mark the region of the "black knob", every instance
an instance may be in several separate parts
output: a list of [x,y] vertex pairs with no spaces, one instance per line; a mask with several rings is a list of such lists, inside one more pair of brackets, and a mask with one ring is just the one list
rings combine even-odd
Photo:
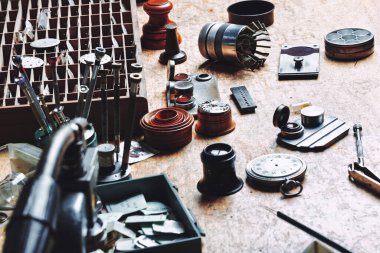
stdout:
[[167,64],[168,61],[171,60],[175,61],[176,64],[179,64],[185,62],[187,58],[186,54],[184,51],[180,50],[178,41],[177,36],[177,28],[176,24],[168,24],[165,26],[166,32],[166,42],[165,51],[161,54],[159,58],[159,62],[162,64]]
[[294,56],[295,68],[300,69],[303,63],[304,58],[300,56],[296,56],[295,58]]

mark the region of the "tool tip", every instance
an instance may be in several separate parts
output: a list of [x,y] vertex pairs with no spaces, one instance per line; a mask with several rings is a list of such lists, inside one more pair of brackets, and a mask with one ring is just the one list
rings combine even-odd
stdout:
[[358,123],[354,125],[353,128],[354,131],[361,131],[362,129],[362,125]]
[[262,206],[263,208],[270,212],[274,214],[276,214],[276,211],[274,209],[264,206]]

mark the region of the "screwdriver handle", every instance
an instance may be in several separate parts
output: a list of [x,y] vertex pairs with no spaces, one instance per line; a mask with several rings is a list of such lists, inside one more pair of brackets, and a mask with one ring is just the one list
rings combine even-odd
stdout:
[[356,145],[358,161],[359,165],[364,166],[364,157],[363,152],[362,135],[361,137],[362,132],[362,128],[361,124],[355,124],[353,127],[354,134],[356,138]]

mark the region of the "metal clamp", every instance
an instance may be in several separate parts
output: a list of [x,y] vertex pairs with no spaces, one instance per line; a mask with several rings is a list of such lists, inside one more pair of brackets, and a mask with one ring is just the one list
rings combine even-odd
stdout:
[[[298,196],[303,191],[303,187],[301,183],[299,181],[286,179],[284,183],[281,185],[280,190],[284,198],[289,198]],[[290,191],[297,188],[299,188],[298,192],[292,193]]]

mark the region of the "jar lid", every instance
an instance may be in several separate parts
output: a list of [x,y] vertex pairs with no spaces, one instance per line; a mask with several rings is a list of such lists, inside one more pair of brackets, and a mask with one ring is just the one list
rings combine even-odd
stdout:
[[289,107],[282,104],[281,105],[277,107],[273,116],[273,126],[281,128],[286,125],[289,119],[290,115],[290,111]]

